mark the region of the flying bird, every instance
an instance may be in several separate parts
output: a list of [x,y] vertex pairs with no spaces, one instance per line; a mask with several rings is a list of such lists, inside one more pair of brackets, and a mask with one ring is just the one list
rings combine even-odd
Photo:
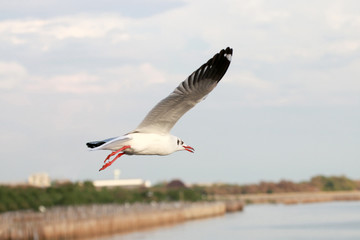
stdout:
[[[113,151],[106,158],[102,167],[99,171],[103,170],[111,165],[117,159],[124,154],[129,155],[168,155],[176,151],[185,150],[193,153],[194,149],[179,138],[170,134],[170,130],[183,115],[201,101],[215,88],[226,72],[230,64],[233,52],[231,48],[227,47],[216,54],[188,77],[168,96],[159,102],[147,115],[136,129],[122,136],[107,139],[99,141],[94,141],[86,143],[87,147],[91,150],[108,150]],[[115,156],[111,161],[110,158]]]

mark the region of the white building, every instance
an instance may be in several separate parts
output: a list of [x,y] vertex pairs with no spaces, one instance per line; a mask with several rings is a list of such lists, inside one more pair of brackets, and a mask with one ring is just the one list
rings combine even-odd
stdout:
[[28,181],[29,185],[37,187],[49,187],[51,185],[51,181],[49,175],[46,173],[36,173],[29,176]]
[[135,187],[149,187],[151,186],[151,182],[140,179],[120,179],[120,175],[121,173],[120,169],[115,169],[114,172],[114,179],[110,180],[97,180],[93,181],[93,185],[96,187],[130,187],[128,188]]
[[93,185],[96,187],[149,187],[151,186],[151,182],[140,179],[115,179],[113,180],[97,180],[93,181]]

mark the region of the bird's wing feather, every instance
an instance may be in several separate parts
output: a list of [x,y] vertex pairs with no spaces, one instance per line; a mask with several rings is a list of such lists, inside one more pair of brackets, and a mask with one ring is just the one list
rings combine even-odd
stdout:
[[146,132],[167,134],[176,123],[184,114],[207,96],[216,86],[226,72],[230,64],[233,50],[229,47],[222,50],[218,53],[206,63],[202,65],[199,69],[195,71],[187,78],[167,97],[161,101],[151,110],[140,124],[133,132]]

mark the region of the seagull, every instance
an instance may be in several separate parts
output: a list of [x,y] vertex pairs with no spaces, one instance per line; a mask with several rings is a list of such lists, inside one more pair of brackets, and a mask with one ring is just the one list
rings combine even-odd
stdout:
[[[177,151],[185,150],[192,153],[194,152],[194,148],[185,144],[183,140],[170,134],[170,131],[179,119],[188,111],[201,101],[215,88],[226,72],[230,64],[233,52],[231,48],[227,47],[216,54],[188,77],[168,96],[159,102],[147,115],[136,129],[122,136],[110,138],[99,141],[93,141],[86,143],[87,147],[91,150],[108,150],[112,151],[106,158],[102,167],[99,171],[101,171],[112,165],[114,161],[123,155],[168,155]],[[115,157],[111,160],[114,155]]]

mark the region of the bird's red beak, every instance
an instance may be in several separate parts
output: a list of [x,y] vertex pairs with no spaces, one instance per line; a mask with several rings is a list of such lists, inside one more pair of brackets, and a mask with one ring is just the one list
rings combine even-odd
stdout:
[[183,147],[185,148],[183,149],[192,153],[194,153],[195,149],[190,146],[184,145]]

